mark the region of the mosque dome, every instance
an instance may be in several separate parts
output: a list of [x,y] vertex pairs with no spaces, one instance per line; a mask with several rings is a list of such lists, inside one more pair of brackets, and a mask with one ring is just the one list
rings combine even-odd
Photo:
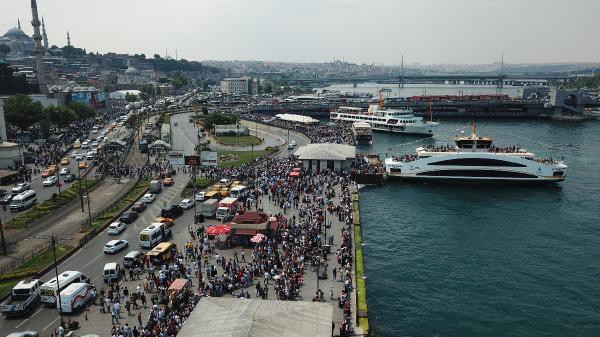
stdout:
[[15,27],[8,30],[5,35],[6,37],[17,38],[29,38],[29,36],[20,29]]
[[130,74],[132,75],[139,74],[139,72],[136,68],[132,67],[130,67],[125,70],[125,74]]

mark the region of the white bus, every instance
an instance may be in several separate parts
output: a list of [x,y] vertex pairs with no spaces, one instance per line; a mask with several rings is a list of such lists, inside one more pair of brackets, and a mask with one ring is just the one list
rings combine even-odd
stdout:
[[161,242],[171,235],[171,230],[162,223],[154,223],[149,226],[145,228],[140,232],[139,239],[139,247],[151,249],[156,244]]
[[54,277],[45,283],[41,286],[41,303],[51,305],[56,305],[57,301],[57,296],[56,290],[61,291],[70,285],[74,283],[90,283],[90,279],[84,274],[78,271],[66,271],[58,275],[58,286],[57,285],[57,278]]
[[37,203],[37,193],[33,190],[29,190],[21,193],[15,196],[12,200],[10,204],[10,211],[20,211],[28,208]]
[[230,192],[230,196],[236,198],[238,198],[240,200],[245,200],[249,193],[249,189],[245,186],[241,185],[239,185],[232,188],[231,188]]

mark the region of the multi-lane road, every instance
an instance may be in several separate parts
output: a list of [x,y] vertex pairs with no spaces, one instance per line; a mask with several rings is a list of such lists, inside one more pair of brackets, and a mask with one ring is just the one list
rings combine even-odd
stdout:
[[[118,235],[109,235],[105,232],[100,234],[58,266],[58,272],[70,270],[80,271],[90,277],[92,283],[96,284],[98,288],[103,285],[102,277],[104,264],[111,262],[121,262],[129,250],[140,250],[138,238],[141,230],[153,222],[160,213],[161,209],[166,205],[178,203],[182,199],[180,195],[189,180],[189,175],[180,173],[175,176],[175,182],[173,186],[165,187],[154,202],[149,205],[132,224],[128,225],[127,229]],[[0,319],[0,330],[4,335],[17,331],[32,330],[37,331],[43,336],[47,336],[57,328],[60,319],[56,308],[39,306],[27,317],[12,319]],[[189,114],[173,115],[171,119],[173,149],[188,153],[192,153],[197,140],[197,131],[192,123],[188,123]],[[193,222],[193,207],[175,220],[175,224],[172,228],[174,242],[181,248],[189,238],[188,228]],[[84,315],[89,318],[90,322],[95,321],[97,326],[101,326],[102,331],[89,331],[89,329],[82,329],[81,333],[94,333],[104,336],[110,329],[110,317],[99,314],[97,309],[70,316],[65,316],[84,322]],[[123,239],[128,241],[130,247],[114,255],[103,254],[103,245],[113,239]],[[264,136],[276,138],[287,137],[287,132],[279,129],[262,125],[260,129],[265,132]],[[307,142],[306,137],[291,132],[289,141],[294,140],[299,146]],[[49,280],[55,275],[53,270],[42,277],[42,283]],[[208,220],[204,226],[216,223],[216,220]],[[279,155],[288,156],[288,150],[284,149]],[[138,282],[130,284],[131,290]],[[107,320],[106,326],[96,322],[103,322]]]

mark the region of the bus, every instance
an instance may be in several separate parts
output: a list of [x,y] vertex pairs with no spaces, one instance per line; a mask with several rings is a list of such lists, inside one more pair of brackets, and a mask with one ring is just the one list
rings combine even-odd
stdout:
[[246,186],[240,185],[238,185],[230,189],[230,196],[236,198],[243,201],[248,196],[249,190]]
[[161,223],[154,223],[149,226],[145,228],[140,232],[139,239],[139,246],[143,248],[151,248],[158,243],[163,241],[171,235],[171,229],[167,228],[165,224]]
[[160,243],[146,254],[149,258],[151,262],[156,265],[160,265],[172,258],[174,251],[176,247],[175,243],[167,242]]
[[21,211],[28,208],[37,203],[37,193],[33,190],[27,190],[15,196],[12,200],[10,204],[10,211]]
[[58,287],[57,284],[57,278],[55,277],[45,283],[40,287],[41,293],[41,303],[51,305],[56,305],[57,295],[56,290],[61,291],[70,285],[74,283],[90,283],[90,279],[84,274],[78,271],[66,271],[58,275]]

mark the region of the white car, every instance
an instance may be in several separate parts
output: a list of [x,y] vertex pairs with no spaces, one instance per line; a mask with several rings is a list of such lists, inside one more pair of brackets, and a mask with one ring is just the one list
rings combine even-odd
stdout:
[[12,187],[11,193],[14,194],[18,194],[25,191],[30,189],[30,185],[27,183],[18,183],[13,189]]
[[58,178],[55,176],[49,176],[43,181],[42,185],[45,186],[53,186],[58,182]]
[[147,193],[149,194],[145,194],[140,200],[145,203],[151,203],[156,200],[156,196],[155,194]]
[[114,222],[109,225],[107,230],[107,234],[111,235],[115,235],[119,234],[126,229],[126,224],[122,222]]
[[83,160],[83,156],[82,154],[78,154],[75,156],[75,160],[78,161],[79,161]]
[[223,184],[225,185],[230,183],[231,181],[230,179],[224,178],[220,180],[219,179],[219,184]]
[[78,152],[79,151],[73,151],[70,156],[71,158],[75,158],[77,156]]
[[195,193],[195,200],[198,201],[204,201],[205,199],[205,193],[207,192],[202,191]]
[[194,207],[195,202],[189,199],[183,199],[179,204],[180,207],[184,209],[189,209],[193,207]]
[[71,173],[71,170],[69,168],[65,167],[66,168],[61,168],[60,172],[59,170],[59,175],[67,175]]
[[107,242],[104,247],[103,249],[104,253],[109,254],[115,254],[128,247],[128,242],[125,240],[112,240],[108,242]]

